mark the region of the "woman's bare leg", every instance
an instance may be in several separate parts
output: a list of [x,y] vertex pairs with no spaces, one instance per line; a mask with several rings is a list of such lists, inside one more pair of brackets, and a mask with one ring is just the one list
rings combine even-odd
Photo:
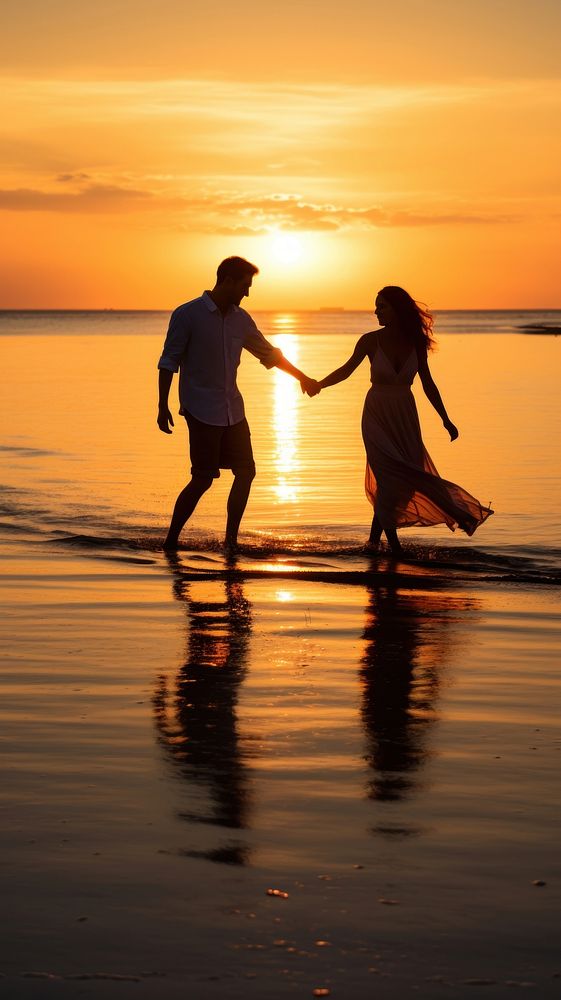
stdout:
[[384,529],[385,534],[393,555],[398,556],[403,556],[403,550],[400,543],[398,538],[396,529]]
[[371,526],[369,539],[365,546],[365,551],[374,553],[378,551],[382,532],[382,526],[376,514],[374,515]]
[[369,543],[374,545],[378,544],[381,538],[382,530],[382,526],[376,514],[374,515],[371,526],[370,532]]

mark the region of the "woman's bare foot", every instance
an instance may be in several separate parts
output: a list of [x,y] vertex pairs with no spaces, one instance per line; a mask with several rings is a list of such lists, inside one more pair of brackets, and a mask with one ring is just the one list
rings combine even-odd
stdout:
[[374,555],[375,554],[379,554],[380,550],[380,541],[375,541],[369,540],[364,546],[362,551],[366,554]]

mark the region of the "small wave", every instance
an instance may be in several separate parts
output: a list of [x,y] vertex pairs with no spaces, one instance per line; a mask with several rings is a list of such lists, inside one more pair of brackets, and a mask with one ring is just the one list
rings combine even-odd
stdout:
[[15,457],[33,458],[38,457],[53,456],[61,453],[54,451],[20,445],[0,445],[0,452],[9,454]]
[[74,548],[79,548],[103,550],[106,549],[131,549],[136,550],[147,547],[145,541],[135,539],[110,536],[100,536],[84,534],[70,534],[65,532],[55,539],[49,539],[49,543]]
[[[561,585],[561,553],[527,546],[522,554],[465,546],[425,545],[404,542],[404,560],[393,560],[390,553],[383,549],[375,556],[364,553],[363,546],[344,538],[313,535],[272,539],[254,538],[241,544],[236,561],[225,561],[221,543],[201,533],[179,548],[177,554],[182,570],[199,578],[227,573],[247,576],[287,576],[300,574],[312,579],[359,581],[368,573],[386,571],[389,565],[392,573],[422,574],[424,578],[486,582],[557,586]],[[44,540],[45,544],[86,551],[97,554],[125,551],[157,553],[162,551],[162,535],[142,534],[135,537],[120,535],[73,534],[67,532]],[[154,558],[144,559],[148,563],[154,563]]]
[[0,533],[11,535],[19,535],[40,534],[39,530],[24,524],[15,523],[10,521],[0,521]]

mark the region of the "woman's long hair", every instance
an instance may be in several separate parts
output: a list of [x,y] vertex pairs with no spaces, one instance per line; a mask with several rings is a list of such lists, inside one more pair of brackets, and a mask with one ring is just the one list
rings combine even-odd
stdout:
[[400,327],[403,331],[414,343],[417,349],[428,351],[434,349],[435,341],[432,334],[434,321],[430,312],[420,304],[415,301],[404,289],[398,286],[386,286],[379,291],[379,296],[384,298],[394,309]]

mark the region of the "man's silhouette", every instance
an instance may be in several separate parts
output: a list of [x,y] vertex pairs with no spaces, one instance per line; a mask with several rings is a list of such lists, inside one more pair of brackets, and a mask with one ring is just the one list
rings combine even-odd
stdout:
[[240,522],[246,506],[255,470],[249,427],[245,417],[243,400],[235,381],[242,349],[247,349],[267,368],[277,367],[299,379],[303,391],[317,391],[315,382],[292,365],[261,333],[248,313],[239,307],[242,299],[248,296],[257,267],[240,257],[229,257],[218,266],[215,288],[178,307],[172,314],[162,355],[159,362],[159,402],[158,425],[164,433],[172,433],[173,419],[168,407],[168,400],[173,374],[179,370],[180,413],[186,418],[189,430],[192,479],[177,497],[164,548],[177,549],[180,532],[204,493],[219,476],[221,468],[232,469],[234,478],[227,504],[227,523],[225,541],[227,551],[235,550]]

